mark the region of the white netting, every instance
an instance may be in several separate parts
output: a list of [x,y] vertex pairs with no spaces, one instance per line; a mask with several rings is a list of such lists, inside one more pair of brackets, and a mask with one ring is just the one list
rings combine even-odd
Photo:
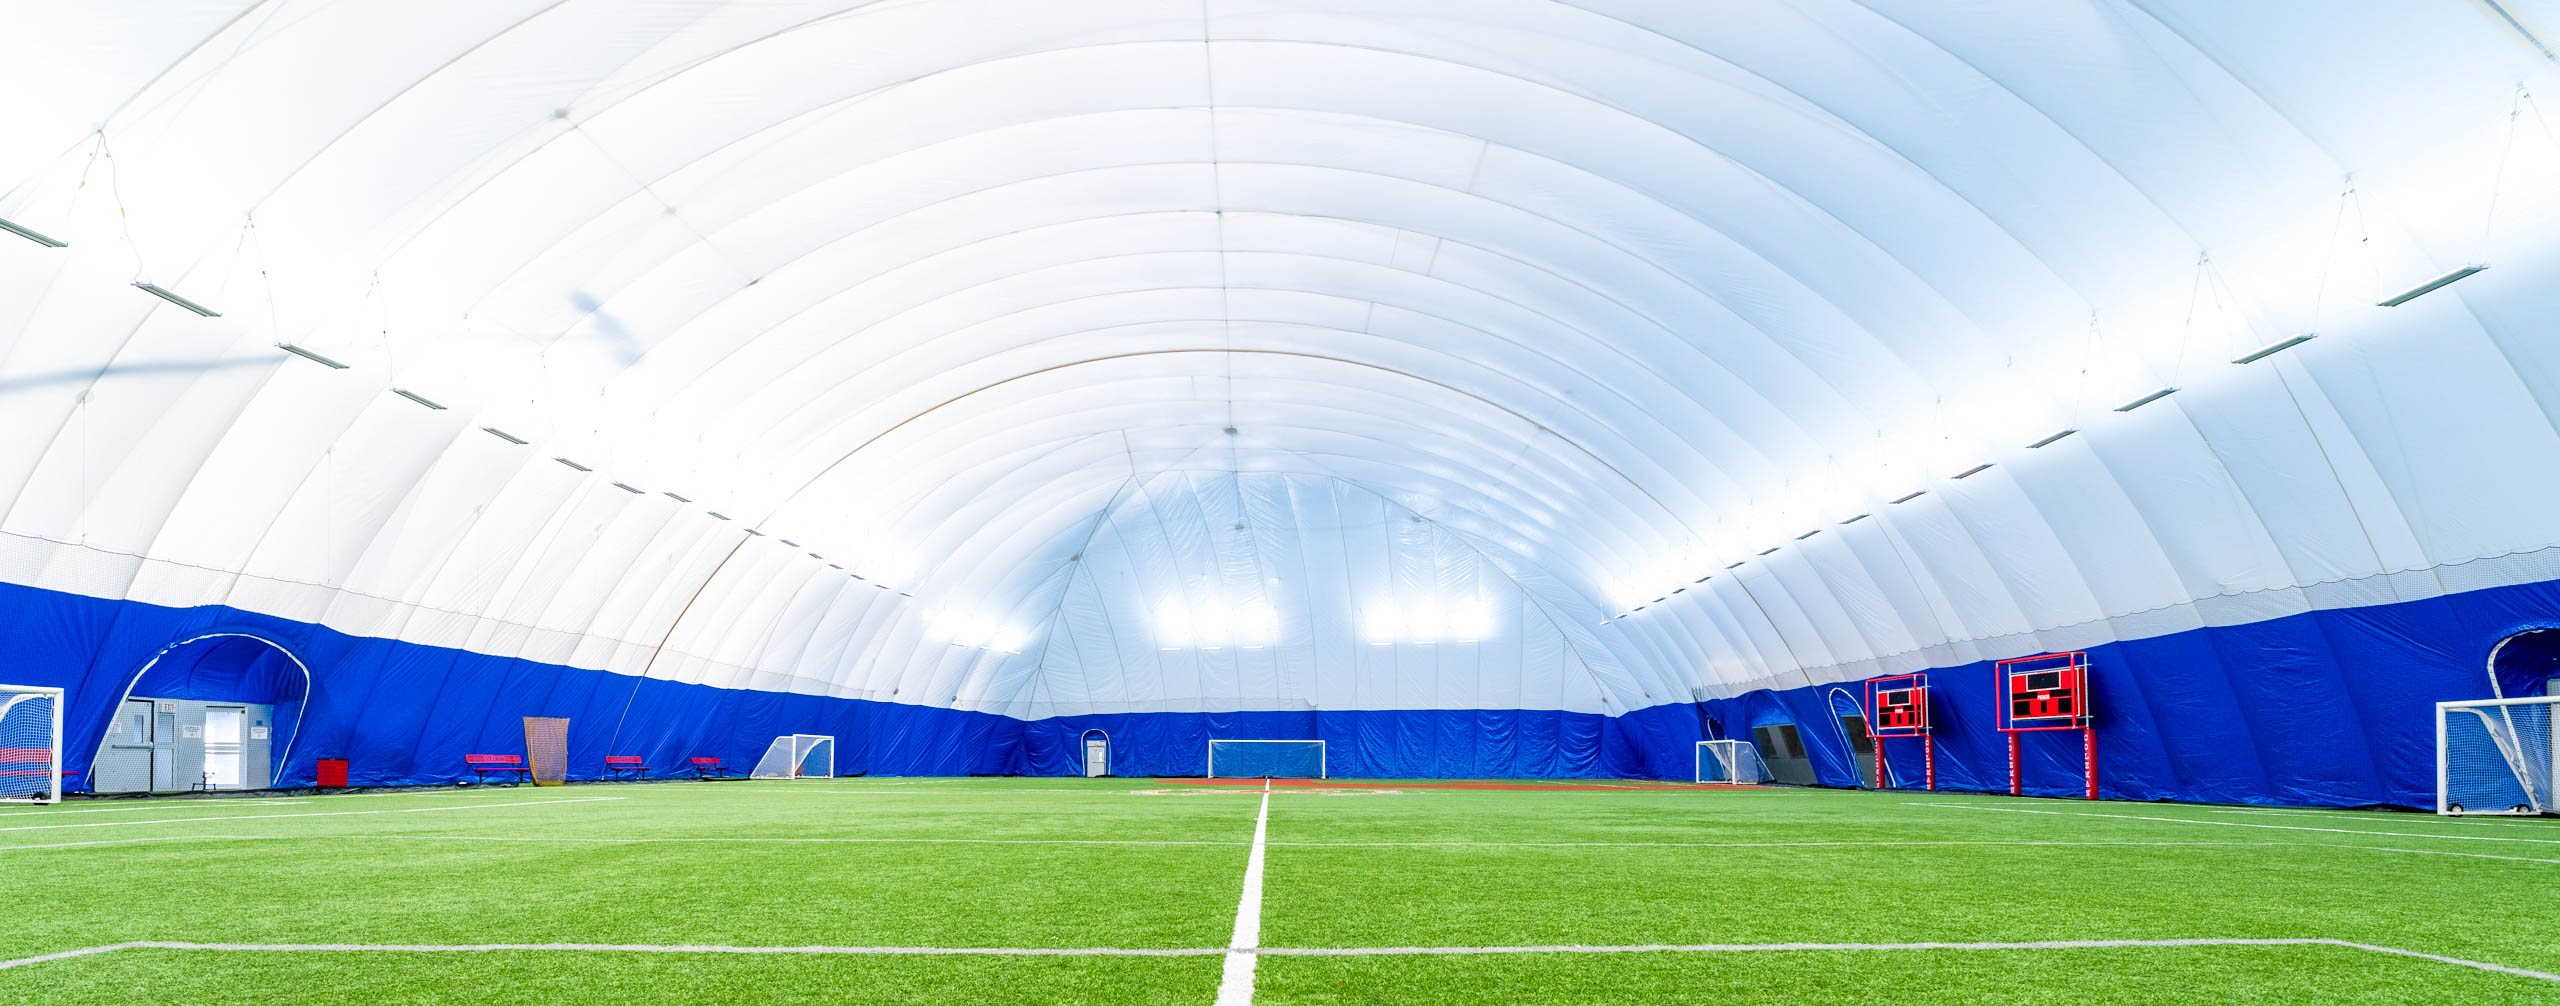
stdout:
[[53,802],[59,799],[60,733],[60,692],[48,689],[41,690],[0,685],[0,802]]
[[2560,697],[2439,704],[2439,812],[2450,814],[2532,814],[2560,812],[2560,802],[2554,795],[2555,763],[2560,763],[2560,740],[2555,740],[2552,719]]
[[1755,784],[1770,781],[1772,777],[1754,744],[1737,740],[1699,741],[1695,751],[1695,781],[1700,783]]
[[750,779],[828,778],[834,776],[833,753],[833,737],[825,735],[794,734],[777,736],[750,773]]
[[1212,778],[1327,778],[1326,742],[1319,740],[1213,740],[1209,742],[1207,775]]

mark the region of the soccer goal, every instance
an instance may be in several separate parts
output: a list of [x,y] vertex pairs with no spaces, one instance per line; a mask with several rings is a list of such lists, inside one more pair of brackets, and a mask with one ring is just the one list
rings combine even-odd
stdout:
[[1208,751],[1208,778],[1327,778],[1326,742],[1319,740],[1210,740]]
[[830,778],[834,776],[833,752],[834,737],[828,735],[793,734],[777,736],[750,773],[750,779]]
[[2523,815],[2560,813],[2560,802],[2554,795],[2555,767],[2560,765],[2560,735],[2553,730],[2554,708],[2560,708],[2560,696],[2437,703],[2438,813],[2449,815]]
[[1754,785],[1773,780],[1772,776],[1753,743],[1739,740],[1713,740],[1698,742],[1695,749],[1695,782],[1736,785]]
[[0,685],[0,803],[58,803],[61,795],[62,691],[58,688]]

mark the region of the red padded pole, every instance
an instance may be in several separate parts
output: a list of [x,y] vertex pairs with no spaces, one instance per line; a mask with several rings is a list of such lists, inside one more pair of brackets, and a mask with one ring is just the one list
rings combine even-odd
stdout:
[[2011,732],[2006,735],[2010,786],[2010,793],[2014,796],[2022,795],[2022,785],[2020,765],[2020,750],[2018,733]]
[[2085,792],[2086,799],[2094,801],[2098,799],[2098,778],[2096,772],[2096,753],[2093,728],[2083,727]]
[[1933,736],[1923,733],[1922,738],[1924,746],[1924,759],[1926,786],[1929,791],[1935,791],[1934,742]]

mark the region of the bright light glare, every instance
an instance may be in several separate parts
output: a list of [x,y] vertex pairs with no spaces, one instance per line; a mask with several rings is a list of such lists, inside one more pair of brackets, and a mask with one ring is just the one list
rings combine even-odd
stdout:
[[1386,601],[1366,608],[1362,620],[1362,637],[1371,644],[1404,643],[1477,642],[1491,633],[1490,608],[1482,598],[1467,598],[1445,602],[1424,600],[1405,607]]

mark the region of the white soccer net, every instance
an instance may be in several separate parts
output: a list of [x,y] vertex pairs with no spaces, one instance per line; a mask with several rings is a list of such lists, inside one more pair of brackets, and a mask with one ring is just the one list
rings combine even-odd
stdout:
[[1211,778],[1326,778],[1328,770],[1325,741],[1320,740],[1210,740],[1206,775]]
[[829,778],[834,776],[833,755],[833,738],[827,735],[794,734],[777,736],[749,775],[754,779]]
[[1772,777],[1754,744],[1737,740],[1699,741],[1695,751],[1695,782],[1746,785],[1771,781]]
[[0,803],[57,803],[60,798],[62,692],[58,689],[0,685]]
[[2508,815],[2560,813],[2560,800],[2554,797],[2555,766],[2560,766],[2560,736],[2553,731],[2554,708],[2560,708],[2560,697],[2531,698],[2438,703],[2437,707],[2438,749],[2438,812],[2447,815],[2480,814]]

